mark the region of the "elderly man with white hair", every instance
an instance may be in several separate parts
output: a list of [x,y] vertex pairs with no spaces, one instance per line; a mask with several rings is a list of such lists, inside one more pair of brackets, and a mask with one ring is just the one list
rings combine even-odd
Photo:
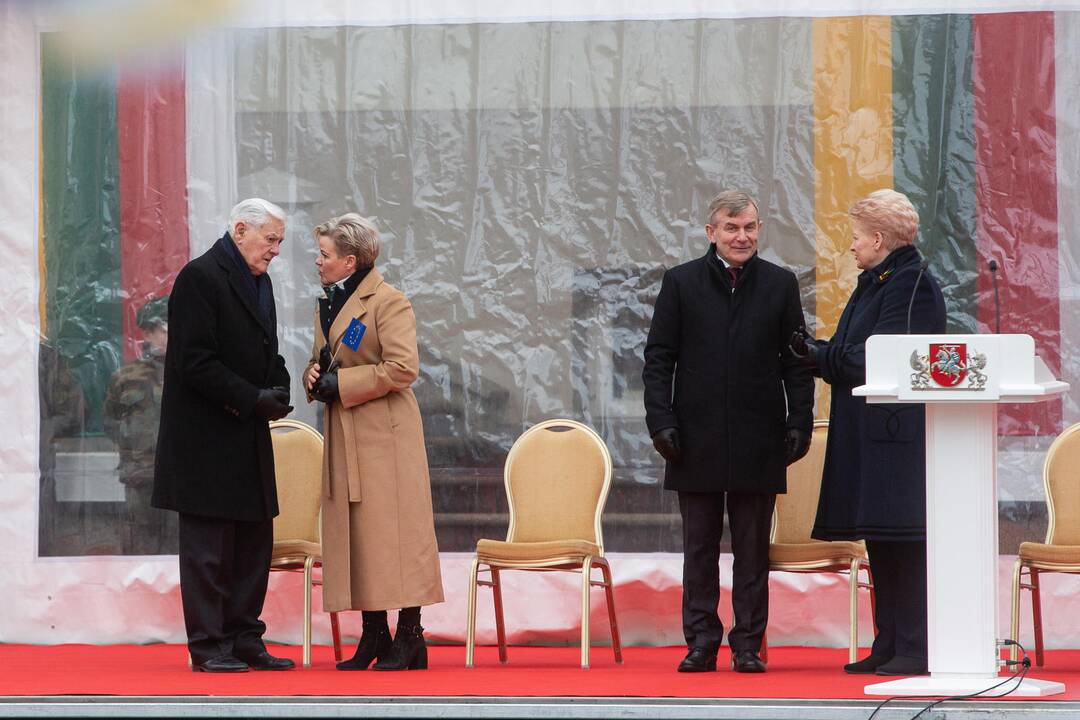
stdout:
[[227,231],[208,252],[188,263],[177,276],[168,304],[169,343],[166,353],[152,505],[179,513],[179,560],[182,603],[193,671],[238,672],[249,670],[282,670],[294,667],[292,660],[271,656],[262,641],[265,625],[260,619],[267,586],[273,538],[273,519],[278,513],[273,454],[268,423],[291,413],[288,372],[278,349],[276,313],[268,265],[279,253],[284,236],[285,214],[278,206],[258,198],[241,201],[231,212]]

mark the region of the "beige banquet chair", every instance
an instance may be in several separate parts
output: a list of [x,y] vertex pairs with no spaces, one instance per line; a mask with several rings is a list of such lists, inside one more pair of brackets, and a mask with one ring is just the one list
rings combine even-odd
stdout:
[[[539,423],[522,434],[511,448],[504,465],[504,480],[509,509],[509,526],[505,542],[481,538],[470,570],[466,644],[466,668],[474,664],[477,587],[483,585],[492,588],[500,662],[508,661],[501,591],[500,570],[571,571],[581,572],[581,666],[588,669],[590,644],[589,623],[591,586],[599,586],[605,589],[612,641],[616,662],[622,663],[622,653],[614,606],[612,578],[608,561],[604,556],[601,517],[612,479],[612,460],[603,440],[589,426],[570,420],[556,419]],[[602,581],[592,580],[593,567],[601,569]],[[478,580],[479,572],[490,572],[490,580]]]
[[[770,571],[809,573],[847,573],[849,582],[849,662],[857,661],[858,643],[858,589],[869,589],[872,606],[874,598],[866,547],[864,541],[820,541],[811,537],[819,500],[828,430],[828,422],[820,419],[814,423],[810,448],[808,454],[788,468],[787,493],[777,496],[769,553]],[[866,570],[866,582],[859,580],[860,570]]]
[[[1020,545],[1017,560],[1014,566],[1011,600],[1011,637],[1014,642],[1019,640],[1020,605],[1020,589],[1031,591],[1036,666],[1044,666],[1044,652],[1040,584],[1040,574],[1050,572],[1080,574],[1080,482],[1076,476],[1080,465],[1080,422],[1064,430],[1049,447],[1043,469],[1043,476],[1048,514],[1048,526],[1045,543],[1025,542]],[[1011,646],[1011,660],[1017,660],[1017,647]]]
[[[300,421],[286,419],[270,422],[280,514],[274,519],[274,540],[270,571],[302,572],[304,597],[303,638],[302,666],[309,667],[311,663],[311,649],[312,587],[323,583],[314,577],[313,568],[322,566],[320,514],[321,506],[323,450],[323,438],[314,428]],[[341,660],[341,642],[337,612],[331,612],[330,617],[335,660]]]

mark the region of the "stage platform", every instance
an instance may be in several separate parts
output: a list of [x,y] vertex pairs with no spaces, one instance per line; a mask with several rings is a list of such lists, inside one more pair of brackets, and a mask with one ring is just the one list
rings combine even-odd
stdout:
[[[40,646],[0,645],[0,717],[219,717],[513,718],[714,718],[787,720],[865,720],[881,701],[863,696],[862,686],[880,679],[874,676],[847,676],[839,669],[846,660],[846,650],[773,647],[767,674],[743,675],[725,671],[695,675],[673,671],[685,651],[681,648],[627,648],[625,664],[615,665],[610,648],[593,648],[592,669],[580,670],[576,648],[512,647],[508,665],[499,665],[495,648],[478,648],[477,668],[464,669],[464,648],[457,646],[430,648],[430,670],[419,672],[341,672],[334,670],[330,648],[316,647],[312,668],[284,672],[211,675],[189,671],[184,646]],[[1080,651],[1048,651],[1046,667],[1031,673],[1034,677],[1065,682],[1068,692],[1052,698],[949,701],[922,717],[1020,718],[1037,717],[1080,718]],[[910,718],[929,703],[905,698],[889,703],[875,718]],[[299,660],[299,648],[272,646],[272,652]]]

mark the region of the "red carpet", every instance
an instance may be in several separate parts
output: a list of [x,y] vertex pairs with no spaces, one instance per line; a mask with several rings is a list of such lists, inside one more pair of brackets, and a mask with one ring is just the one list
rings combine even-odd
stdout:
[[[615,665],[610,648],[594,648],[588,671],[577,668],[579,656],[576,648],[511,647],[509,665],[500,666],[495,648],[478,648],[476,668],[464,669],[464,647],[430,647],[430,670],[418,672],[339,672],[333,668],[331,648],[315,647],[312,668],[281,672],[253,672],[230,675],[195,674],[186,667],[186,648],[175,645],[127,646],[64,645],[60,646],[0,645],[0,696],[31,695],[390,696],[412,695],[467,696],[593,696],[865,699],[863,686],[880,678],[845,675],[840,669],[847,656],[845,649],[771,648],[769,672],[762,675],[743,675],[725,671],[695,675],[675,673],[674,668],[685,652],[684,648],[627,648],[623,666]],[[1046,668],[1031,673],[1033,677],[1064,682],[1068,692],[1051,700],[1080,700],[1080,650],[1048,651]],[[272,652],[300,661],[300,647],[271,646]],[[726,649],[719,661],[728,662]]]

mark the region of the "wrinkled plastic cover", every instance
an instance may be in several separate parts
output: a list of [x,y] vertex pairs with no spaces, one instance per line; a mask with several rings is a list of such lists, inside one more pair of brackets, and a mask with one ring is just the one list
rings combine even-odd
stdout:
[[[290,207],[289,251],[272,269],[286,326],[285,347],[293,367],[310,352],[314,247],[310,227],[351,208],[374,218],[382,233],[381,271],[414,303],[422,372],[415,389],[423,414],[443,549],[468,550],[478,537],[503,536],[501,469],[506,452],[523,429],[551,416],[577,418],[598,429],[610,449],[617,477],[608,506],[610,548],[617,550],[677,550],[680,542],[673,501],[658,488],[662,470],[643,423],[642,352],[663,270],[705,253],[705,208],[721,187],[747,187],[758,197],[767,225],[760,244],[765,255],[790,266],[803,277],[806,305],[813,312],[813,174],[809,20],[614,22],[235,30],[219,41],[232,53],[231,99],[219,93],[211,101],[233,103],[238,196],[270,194]],[[709,71],[734,51],[762,61],[731,68],[736,77]]]

